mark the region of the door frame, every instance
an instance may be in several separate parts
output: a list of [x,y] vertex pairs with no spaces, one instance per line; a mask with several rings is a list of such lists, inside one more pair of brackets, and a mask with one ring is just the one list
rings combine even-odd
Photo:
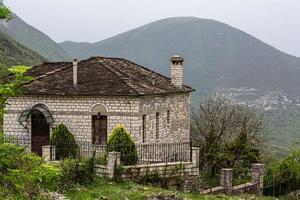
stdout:
[[[50,124],[47,123],[46,120],[45,115],[44,117],[43,113],[38,110],[34,110],[31,114],[31,150],[32,153],[36,153],[37,155],[42,156],[42,147],[50,144],[50,136],[51,132],[50,128]],[[45,122],[43,123],[47,124],[47,132],[46,132],[42,134],[37,134],[35,133],[36,129],[37,128],[33,127],[37,125],[34,125],[34,121],[33,119],[34,115],[39,115],[43,117],[41,119],[45,120]],[[37,136],[43,137],[48,141],[37,141],[33,138]],[[37,149],[37,150],[35,149],[36,147]],[[38,133],[38,130],[37,131]],[[35,134],[37,135],[34,135]]]
[[[100,119],[97,119],[100,117],[96,115],[92,115],[92,134],[91,136],[92,144],[98,144],[95,137],[95,121],[99,120],[100,121],[101,121],[101,117],[103,119],[105,119],[105,131],[106,129],[105,137],[105,141],[101,141],[100,145],[107,145],[108,139],[108,129],[107,131],[108,125],[108,119],[107,115],[102,115],[101,114]],[[101,133],[100,134],[101,136]]]

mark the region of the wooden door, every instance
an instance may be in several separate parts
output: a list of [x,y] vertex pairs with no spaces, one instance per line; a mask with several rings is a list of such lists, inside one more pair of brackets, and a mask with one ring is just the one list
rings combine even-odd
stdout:
[[107,116],[100,116],[100,118],[97,116],[93,116],[92,121],[92,127],[93,131],[92,140],[93,144],[97,144],[106,145],[107,143]]
[[32,142],[31,147],[32,145],[32,152],[38,154],[36,155],[42,156],[42,146],[44,146],[49,145],[50,139],[50,129],[49,124],[47,124],[46,120],[42,113],[37,113],[33,114],[32,112],[31,117],[31,122]]

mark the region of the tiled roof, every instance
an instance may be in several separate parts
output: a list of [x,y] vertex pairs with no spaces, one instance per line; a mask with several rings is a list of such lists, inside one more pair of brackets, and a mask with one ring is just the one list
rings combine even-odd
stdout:
[[24,84],[24,89],[23,94],[28,95],[40,95],[81,96],[130,96],[149,95],[175,93],[188,92],[194,91],[193,89],[187,86],[180,88],[173,86],[170,79],[166,77],[141,66],[121,58],[93,57],[92,58],[78,62],[78,83],[76,87],[73,86],[73,64],[70,62],[61,62],[45,63],[39,66],[34,67],[27,72],[27,75],[34,77],[34,80]]

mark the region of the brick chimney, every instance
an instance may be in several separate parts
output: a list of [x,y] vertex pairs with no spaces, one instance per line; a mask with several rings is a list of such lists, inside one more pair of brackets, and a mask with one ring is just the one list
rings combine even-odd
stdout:
[[175,86],[179,88],[182,88],[183,82],[183,64],[184,60],[183,57],[182,57],[178,55],[175,55],[170,59],[171,63],[171,83]]
[[76,87],[77,86],[78,78],[78,63],[77,59],[74,59],[73,62],[73,86]]

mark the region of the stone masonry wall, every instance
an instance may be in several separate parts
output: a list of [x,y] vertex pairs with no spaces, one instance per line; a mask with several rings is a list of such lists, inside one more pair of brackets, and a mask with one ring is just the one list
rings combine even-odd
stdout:
[[[172,95],[165,97],[146,97],[141,100],[141,107],[142,115],[146,115],[146,143],[151,143],[158,142],[162,143],[183,142],[190,142],[190,100],[188,94],[182,94],[180,95]],[[159,136],[160,137],[156,138],[156,113],[159,113]],[[170,115],[170,123],[167,122],[167,116],[168,110]]]
[[[52,114],[55,122],[54,127],[60,123],[64,123],[75,136],[78,139],[91,142],[92,134],[92,115],[96,115],[98,111],[93,109],[99,105],[105,108],[105,113],[101,109],[101,114],[107,115],[107,131],[109,135],[116,126],[123,125],[129,131],[136,142],[141,144],[142,140],[142,116],[146,114],[146,142],[176,142],[189,141],[189,94],[179,94],[157,97],[153,96],[143,97],[106,97],[100,98],[92,97],[56,97],[52,96],[44,97],[27,96],[10,98],[6,109],[7,111],[4,117],[4,132],[8,135],[16,135],[31,138],[31,120],[29,117],[27,130],[18,123],[18,118],[24,110],[32,108],[35,104],[42,104],[46,105]],[[159,112],[159,138],[155,139],[156,121],[156,113]],[[167,110],[170,110],[171,119],[169,125],[167,122]]]

